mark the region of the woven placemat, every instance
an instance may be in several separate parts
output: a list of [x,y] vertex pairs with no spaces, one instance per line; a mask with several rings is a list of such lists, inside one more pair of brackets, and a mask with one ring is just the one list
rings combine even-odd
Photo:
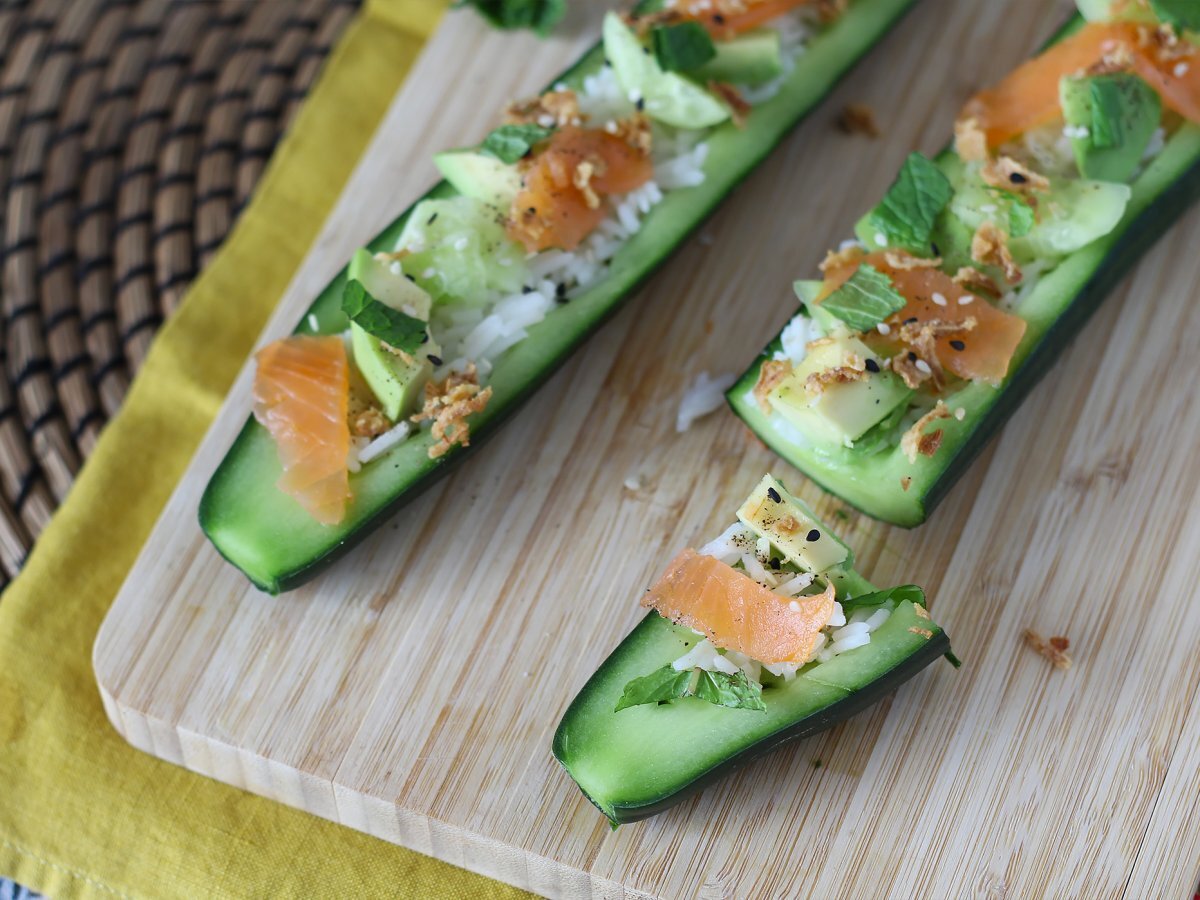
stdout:
[[227,235],[335,40],[359,5],[353,0],[0,0],[0,226],[0,354],[0,586],[15,574],[93,446],[105,421],[115,413],[158,328]]

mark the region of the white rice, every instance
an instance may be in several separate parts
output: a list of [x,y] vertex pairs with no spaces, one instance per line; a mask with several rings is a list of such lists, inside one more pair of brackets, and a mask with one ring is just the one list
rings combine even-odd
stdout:
[[780,336],[781,344],[781,349],[773,355],[776,360],[789,360],[794,364],[799,364],[806,357],[808,344],[825,336],[824,330],[819,326],[815,320],[799,312],[785,326]]
[[724,394],[736,380],[736,375],[728,373],[710,378],[707,371],[700,373],[684,393],[681,399],[676,421],[676,433],[686,432],[694,421],[710,414],[724,405]]
[[376,437],[358,451],[357,458],[359,464],[366,464],[384,454],[403,441],[412,431],[411,425],[406,421],[402,421],[389,430]]

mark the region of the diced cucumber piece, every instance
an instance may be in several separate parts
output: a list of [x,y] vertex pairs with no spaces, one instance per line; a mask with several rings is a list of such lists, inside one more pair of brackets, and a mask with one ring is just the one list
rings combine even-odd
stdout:
[[438,300],[449,298],[465,303],[483,303],[496,294],[514,293],[522,287],[527,269],[524,250],[506,235],[503,211],[470,197],[459,196],[451,198],[422,201],[413,211],[398,241],[398,247],[413,251],[402,260],[405,270],[415,278],[418,284]]
[[521,176],[516,166],[505,163],[493,156],[472,149],[459,149],[434,154],[434,162],[445,179],[460,193],[502,210],[508,210],[521,187]]
[[810,397],[805,387],[806,379],[815,373],[847,365],[850,356],[854,355],[863,361],[876,359],[876,355],[861,341],[851,336],[840,336],[812,348],[801,362],[768,396],[770,407],[815,442],[835,446],[849,446],[911,396],[912,391],[890,370],[868,371],[864,380],[827,384],[818,396]]
[[694,129],[707,128],[729,119],[730,110],[711,93],[681,75],[663,70],[654,57],[616,13],[610,11],[605,18],[603,29],[604,51],[623,90],[643,100],[646,114],[659,121],[676,127]]
[[[1022,261],[1059,257],[1076,251],[1109,233],[1120,223],[1131,195],[1129,185],[1083,179],[1051,179],[1051,189],[1037,194],[1037,218],[1027,235],[1008,241],[1014,257]],[[991,221],[1003,228],[1007,226],[1009,200],[980,180],[977,166],[965,166],[962,181],[955,184],[955,193],[950,206],[952,212],[973,232],[985,221]]]
[[767,538],[791,562],[808,572],[823,573],[838,565],[852,566],[853,558],[850,549],[824,527],[810,508],[800,500],[789,493],[782,483],[767,474],[738,511],[738,519],[761,537]]
[[713,80],[735,84],[754,86],[763,84],[781,75],[783,71],[780,36],[774,29],[763,29],[738,36],[732,39],[715,43],[716,56],[689,74],[702,82]]
[[[347,269],[347,279],[359,281],[371,296],[393,309],[421,319],[428,320],[432,302],[428,293],[403,274],[403,268],[401,263],[390,264],[376,260],[368,250],[359,248],[353,256]],[[400,275],[393,271],[392,265],[401,266]]]

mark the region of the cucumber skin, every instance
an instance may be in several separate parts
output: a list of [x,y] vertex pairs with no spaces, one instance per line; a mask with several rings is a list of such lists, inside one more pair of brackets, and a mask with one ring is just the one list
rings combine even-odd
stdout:
[[[613,825],[628,824],[657,815],[702,790],[712,783],[728,776],[788,743],[818,734],[872,706],[941,657],[952,655],[949,638],[940,627],[930,621],[929,626],[934,635],[923,646],[866,686],[762,739],[727,758],[678,790],[667,792],[650,802],[636,805],[605,804],[593,797],[579,784],[581,792]],[[588,692],[593,682],[600,679],[606,666],[619,659],[627,646],[636,646],[642,631],[657,626],[657,614],[652,612],[636,627],[605,661],[568,707],[554,735],[552,750],[554,756],[574,780],[571,767],[572,753],[568,739],[570,724],[575,718],[587,714]],[[719,715],[723,709],[714,706],[713,713]]]
[[[471,448],[456,447],[437,460],[419,460],[397,480],[402,482],[386,501],[357,518],[350,514],[345,524],[328,528],[315,538],[301,521],[299,539],[285,534],[291,517],[307,515],[294,502],[280,506],[274,481],[280,470],[265,463],[257,443],[271,440],[250,416],[212,477],[199,505],[199,525],[224,559],[241,570],[256,587],[273,595],[289,591],[307,582],[354,547],[395,512],[430,487],[473,449],[485,442],[577,347],[609,318],[705,220],[717,205],[745,179],[799,121],[815,108],[859,59],[884,37],[917,0],[862,0],[841,22],[871,24],[874,36],[825,71],[826,83],[784,124],[740,160],[742,164],[723,192],[711,196],[673,244],[662,248],[653,262],[634,272],[627,288],[614,297],[600,314],[580,328],[574,340],[557,354],[544,358],[518,394],[506,402],[493,402],[472,431]],[[331,314],[346,278],[344,267],[309,308],[321,319],[321,331],[331,330],[341,312]],[[413,208],[422,200],[456,195],[444,180],[435,185],[370,242],[371,249],[381,249],[399,235]],[[602,50],[599,44],[549,84],[553,85],[594,63]],[[289,550],[275,551],[285,544],[290,548],[299,544],[314,545],[301,558],[281,559]],[[261,469],[248,484],[239,484],[239,471],[247,461]],[[296,332],[309,332],[304,316]],[[255,504],[249,493],[264,492]],[[385,455],[376,465],[392,465]]]
[[[845,487],[838,484],[837,473],[817,473],[806,462],[804,450],[774,435],[755,422],[765,418],[742,399],[757,381],[760,367],[780,345],[777,336],[725,395],[732,409],[765,444],[827,492],[838,497],[868,516],[900,527],[915,527],[923,523],[1010,417],[1100,305],[1138,260],[1200,197],[1200,153],[1193,163],[1131,220],[1120,225],[1118,238],[1070,301],[1034,345],[982,415],[968,418],[969,429],[963,441],[948,440],[942,447],[951,451],[940,460],[941,466],[925,464],[914,471],[905,508],[899,509],[887,500],[878,504],[848,495]],[[1050,44],[1084,24],[1082,18],[1075,16],[1047,43]]]

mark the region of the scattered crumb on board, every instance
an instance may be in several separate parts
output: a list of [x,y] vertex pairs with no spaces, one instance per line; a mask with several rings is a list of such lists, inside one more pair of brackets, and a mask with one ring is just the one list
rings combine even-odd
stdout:
[[1024,640],[1029,647],[1050,661],[1055,668],[1062,670],[1070,669],[1072,662],[1071,658],[1067,652],[1070,644],[1069,639],[1064,636],[1053,636],[1048,639],[1043,638],[1039,633],[1032,629],[1026,628],[1023,633]]
[[873,109],[868,105],[861,103],[851,103],[846,105],[836,120],[837,127],[846,134],[854,135],[859,134],[874,138],[880,137],[882,132],[876,120]]

